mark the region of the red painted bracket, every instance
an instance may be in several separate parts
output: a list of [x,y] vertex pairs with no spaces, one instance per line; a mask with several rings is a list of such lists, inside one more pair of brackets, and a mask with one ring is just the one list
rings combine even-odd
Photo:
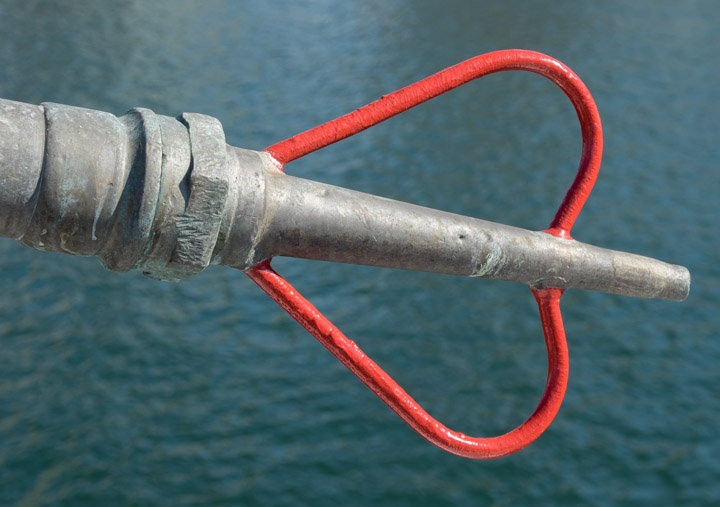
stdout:
[[[508,455],[522,449],[540,436],[557,414],[566,390],[569,368],[568,352],[559,304],[563,291],[555,288],[532,290],[538,305],[548,352],[548,375],[545,390],[535,411],[522,425],[502,436],[487,438],[475,438],[451,430],[432,417],[418,404],[351,340],[340,331],[285,280],[272,269],[268,260],[246,272],[256,283],[419,434],[442,449],[461,456],[477,459],[489,459]],[[357,110],[273,145],[265,150],[281,168],[287,163],[364,130],[430,99],[477,78],[500,71],[519,70],[535,72],[551,80],[563,90],[573,103],[582,129],[583,148],[579,167],[575,178],[546,233],[570,239],[570,230],[592,189],[600,167],[602,152],[602,131],[600,117],[591,95],[580,79],[564,64],[543,54],[522,50],[504,50],[474,57],[390,94]]]

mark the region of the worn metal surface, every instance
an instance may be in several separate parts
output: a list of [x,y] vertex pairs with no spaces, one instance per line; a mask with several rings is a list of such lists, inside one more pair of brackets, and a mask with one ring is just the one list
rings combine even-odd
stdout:
[[285,175],[268,154],[226,146],[220,122],[204,115],[184,113],[180,121],[137,108],[120,118],[105,113],[55,104],[33,106],[2,100],[0,124],[6,129],[0,140],[0,152],[6,154],[1,169],[0,233],[33,248],[84,256],[97,255],[108,269],[122,272],[136,267],[155,279],[179,280],[198,273],[212,262],[246,270],[276,255],[513,281],[535,288],[578,288],[641,297],[683,300],[689,292],[689,275],[686,269],[641,256],[599,248],[568,239],[448,213]]
[[519,282],[534,288],[578,288],[640,297],[684,300],[689,290],[689,275],[686,269],[645,257],[596,247],[573,240],[417,206],[289,176],[276,172],[267,172],[264,213],[260,235],[248,266],[276,255],[477,277]]

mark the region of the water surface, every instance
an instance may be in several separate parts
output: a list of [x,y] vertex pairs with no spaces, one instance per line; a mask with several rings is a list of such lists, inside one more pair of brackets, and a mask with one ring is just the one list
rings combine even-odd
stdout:
[[[238,271],[217,267],[181,284],[159,283],[136,273],[121,275],[104,271],[98,261],[32,251],[8,239],[0,243],[0,503],[27,505],[351,505],[710,504],[720,502],[720,453],[719,238],[718,55],[720,4],[711,1],[553,2],[542,7],[513,1],[491,6],[478,2],[353,2],[111,1],[84,2],[0,2],[0,97],[29,102],[53,101],[121,113],[133,106],[148,107],[163,115],[195,110],[221,119],[229,143],[258,150],[469,57],[492,50],[519,47],[549,53],[574,68],[592,91],[603,119],[606,154],[598,183],[574,230],[579,240],[687,265],[694,276],[690,299],[681,304],[571,291],[562,299],[571,355],[570,385],[558,419],[536,443],[514,456],[493,462],[473,462],[445,454],[417,436]],[[532,412],[545,382],[544,346],[534,303],[526,287],[497,282],[283,259],[274,265],[439,419],[467,434],[495,435],[517,426]],[[486,77],[286,168],[292,174],[406,201],[532,229],[545,228],[571,179],[579,158],[580,134],[571,104],[554,85],[533,74],[508,73]]]

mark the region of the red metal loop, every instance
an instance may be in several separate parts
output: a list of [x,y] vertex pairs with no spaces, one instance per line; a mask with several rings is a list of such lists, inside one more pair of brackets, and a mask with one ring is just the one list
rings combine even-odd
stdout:
[[[477,459],[497,458],[518,451],[532,442],[549,426],[559,409],[566,389],[569,369],[568,353],[559,304],[563,290],[552,288],[532,291],[538,305],[548,352],[548,377],[544,393],[536,409],[527,421],[517,428],[502,436],[487,438],[475,438],[450,430],[432,417],[420,406],[351,340],[346,337],[308,301],[270,267],[270,262],[266,261],[248,271],[248,275],[269,295],[416,431],[432,443],[454,454]],[[350,136],[430,99],[479,77],[504,70],[525,70],[544,75],[562,88],[575,107],[582,129],[583,148],[578,172],[546,233],[570,239],[570,231],[596,180],[602,153],[602,132],[599,114],[590,93],[578,77],[565,65],[543,54],[521,50],[505,50],[475,57],[390,94],[355,111],[271,146],[266,149],[282,169],[284,164]]]

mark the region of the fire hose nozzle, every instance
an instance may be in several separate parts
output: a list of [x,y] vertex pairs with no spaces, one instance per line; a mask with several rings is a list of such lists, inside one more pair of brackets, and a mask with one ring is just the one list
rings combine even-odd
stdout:
[[212,262],[246,270],[271,257],[285,256],[514,281],[536,288],[574,288],[680,301],[687,297],[691,281],[687,269],[641,256],[599,248],[572,240],[430,209],[286,175],[278,169],[269,154],[227,146],[220,121],[204,115],[185,113],[176,118],[157,115],[146,109],[134,109],[119,118],[107,113],[55,104],[37,106],[2,100],[0,106],[0,151],[4,156],[0,174],[0,233],[33,248],[77,255],[97,255],[108,269],[123,272],[136,267],[149,276],[165,280],[179,280],[200,272]]
[[284,256],[515,281],[536,288],[578,288],[641,297],[682,300],[688,296],[690,278],[687,269],[641,256],[609,250],[558,237],[404,203],[287,175],[280,171],[270,154],[228,146],[218,119],[187,112],[174,119],[138,107],[119,118],[107,113],[56,104],[30,105],[0,99],[0,233],[33,248],[77,255],[97,255],[108,269],[122,272],[136,267],[149,276],[165,280],[181,280],[214,263],[246,270],[271,257]]
[[[601,165],[603,142],[601,120],[591,94],[573,70],[547,55],[525,50],[504,50],[477,56],[436,73],[347,114],[275,144],[260,152],[227,146],[219,120],[190,112],[173,119],[139,107],[118,118],[111,114],[55,104],[29,105],[0,99],[0,236],[11,237],[35,249],[98,257],[108,270],[125,271],[136,268],[153,278],[175,281],[197,274],[211,263],[240,268],[258,285],[422,437],[448,452],[474,459],[491,459],[517,452],[540,436],[558,412],[568,383],[569,357],[559,303],[565,288],[580,288],[634,296],[682,300],[689,294],[690,278],[687,269],[641,256],[594,247],[572,240],[569,233],[594,185]],[[538,305],[548,356],[548,378],[537,408],[523,424],[501,436],[482,438],[454,431],[432,417],[384,371],[269,265],[271,258],[278,255],[515,281],[528,284]],[[425,208],[285,175],[283,165],[373,126],[452,89],[491,73],[520,70],[538,73],[558,85],[572,102],[581,126],[583,146],[578,172],[547,230],[535,232]]]

